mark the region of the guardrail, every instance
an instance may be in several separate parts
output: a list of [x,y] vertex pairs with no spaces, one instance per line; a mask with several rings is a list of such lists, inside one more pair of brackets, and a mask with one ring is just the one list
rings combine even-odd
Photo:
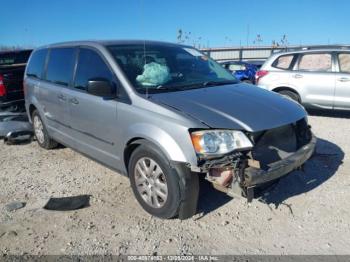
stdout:
[[335,48],[350,49],[350,45],[310,45],[308,46],[288,46],[284,47],[278,46],[262,46],[236,47],[214,48],[207,48],[201,49],[202,51],[212,58],[218,61],[233,60],[240,60],[238,61],[247,60],[265,60],[274,53],[284,51],[320,49]]

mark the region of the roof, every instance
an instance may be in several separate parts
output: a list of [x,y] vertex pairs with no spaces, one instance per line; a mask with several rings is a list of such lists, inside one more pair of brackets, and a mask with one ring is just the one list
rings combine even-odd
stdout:
[[43,46],[39,47],[39,49],[41,48],[58,47],[69,46],[90,45],[104,45],[102,46],[111,45],[145,45],[143,44],[150,45],[157,45],[172,46],[176,46],[189,47],[191,46],[179,44],[167,42],[158,41],[146,40],[84,40],[82,41],[73,41],[56,43]]
[[301,50],[283,51],[274,53],[274,55],[279,55],[283,54],[283,55],[287,54],[304,53],[310,53],[327,52],[350,52],[350,49],[338,48],[331,48],[325,49],[319,48],[321,49],[309,49]]

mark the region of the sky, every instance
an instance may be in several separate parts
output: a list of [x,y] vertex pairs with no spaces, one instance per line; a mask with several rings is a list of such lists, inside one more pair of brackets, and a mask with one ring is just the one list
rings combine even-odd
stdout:
[[[350,36],[349,32],[350,24],[350,1],[345,0],[219,0],[50,0],[6,0],[1,2],[0,29],[0,46],[19,46],[34,47],[51,43],[75,40],[98,39],[141,39],[177,42],[178,30],[182,30],[182,38],[189,36],[185,43],[199,45],[203,47],[217,47],[247,45],[271,45],[272,41],[279,42],[285,34],[289,44],[350,44]],[[259,33],[261,41],[253,43]]]

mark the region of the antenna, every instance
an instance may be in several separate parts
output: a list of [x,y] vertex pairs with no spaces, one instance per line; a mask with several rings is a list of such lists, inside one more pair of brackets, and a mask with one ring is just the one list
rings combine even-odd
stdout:
[[249,42],[250,32],[250,26],[248,23],[247,28],[247,35],[246,38],[247,36],[246,42],[247,40],[247,48],[249,46]]
[[[145,33],[144,28],[142,25],[145,23],[142,23],[144,19],[144,1],[142,0],[140,0],[140,5],[141,13],[140,11],[141,15],[140,17],[141,25],[141,30],[143,30],[143,33]],[[143,40],[143,69],[146,64],[146,43],[145,36],[144,34]],[[146,85],[146,92],[145,94],[147,99],[148,97],[148,85]]]
[[[144,61],[143,68],[146,64],[146,42],[144,38],[143,43],[143,53],[144,51],[143,57]],[[146,85],[146,98],[148,98],[148,85]]]

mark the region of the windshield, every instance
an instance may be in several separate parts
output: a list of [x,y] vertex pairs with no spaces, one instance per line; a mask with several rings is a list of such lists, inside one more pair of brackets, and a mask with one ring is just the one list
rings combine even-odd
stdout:
[[168,91],[176,91],[202,87],[233,83],[237,83],[236,79],[220,65],[197,50],[189,47],[150,44],[142,45],[119,45],[107,46],[116,61],[137,91],[141,93],[149,92],[154,93]]

